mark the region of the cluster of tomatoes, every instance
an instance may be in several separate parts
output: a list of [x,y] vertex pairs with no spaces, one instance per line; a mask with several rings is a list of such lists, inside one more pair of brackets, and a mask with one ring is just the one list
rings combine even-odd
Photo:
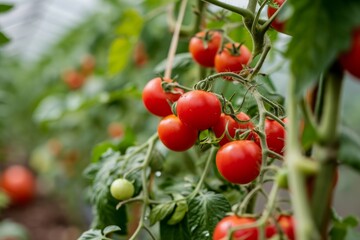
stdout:
[[71,90],[75,90],[79,89],[84,85],[87,78],[88,77],[92,74],[95,68],[95,61],[94,57],[93,57],[89,55],[89,56],[84,57],[81,63],[80,69],[79,70],[75,69],[72,69],[65,71],[62,77],[64,82]]

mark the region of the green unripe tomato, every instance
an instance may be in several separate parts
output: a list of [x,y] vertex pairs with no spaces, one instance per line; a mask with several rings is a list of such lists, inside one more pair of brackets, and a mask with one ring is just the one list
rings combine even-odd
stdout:
[[135,191],[134,186],[131,182],[125,179],[120,178],[115,180],[112,182],[110,189],[111,194],[115,199],[120,200],[126,200],[132,197]]
[[277,183],[280,188],[288,189],[289,185],[288,187],[288,171],[285,169],[283,169],[279,171],[276,177],[276,179]]

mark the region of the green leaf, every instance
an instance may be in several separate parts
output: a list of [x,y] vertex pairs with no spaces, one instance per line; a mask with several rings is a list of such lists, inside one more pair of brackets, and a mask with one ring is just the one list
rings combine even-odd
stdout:
[[171,225],[167,224],[167,220],[166,219],[160,222],[160,235],[161,239],[172,240],[187,240],[192,239],[190,234],[188,222],[187,215],[185,215],[184,219],[179,223],[175,225]]
[[3,13],[4,13],[12,9],[13,7],[13,5],[9,4],[0,4],[0,14]]
[[121,229],[120,227],[113,225],[111,226],[106,227],[103,231],[104,236],[106,236],[111,233],[113,233],[117,231],[120,231]]
[[103,238],[103,234],[102,236],[101,230],[97,230],[91,229],[87,231],[82,234],[78,239],[79,240],[102,240]]
[[154,225],[155,223],[164,219],[173,212],[175,207],[175,203],[174,202],[170,202],[168,203],[160,204],[156,206],[151,210],[149,220],[150,218],[150,225]]
[[304,0],[300,1],[296,0],[289,0],[288,2],[293,8],[293,16],[288,20],[287,28],[291,35],[293,36],[287,50],[286,55],[291,61],[290,68],[296,80],[296,90],[298,95],[304,93],[305,89],[316,82],[323,71],[329,68],[332,63],[337,57],[339,53],[347,49],[350,45],[351,33],[355,26],[360,25],[360,2],[357,0],[345,0],[341,1],[331,0]]
[[339,157],[339,161],[343,164],[347,165],[358,171],[360,171],[360,136],[356,132],[349,128],[345,126],[342,126],[340,130],[340,144]]
[[176,205],[175,211],[167,222],[170,225],[174,225],[182,221],[182,220],[185,216],[188,210],[188,205],[185,198],[180,194],[173,194],[174,198],[174,200],[177,200]]
[[14,222],[7,220],[3,220],[5,221],[0,222],[0,239],[10,239],[25,240],[29,239],[28,236],[28,234],[25,228],[22,226]]
[[10,38],[7,36],[2,32],[0,32],[0,46],[7,44],[9,41],[10,43]]
[[344,218],[341,217],[337,215],[337,214],[333,209],[333,214],[332,218],[333,222],[333,225],[329,233],[330,236],[332,240],[343,240],[348,239],[346,240],[355,239],[351,237],[355,235],[357,233],[352,230],[354,228],[358,225],[358,220],[356,217],[352,216],[348,216]]
[[110,75],[115,75],[122,71],[126,67],[130,57],[133,50],[133,47],[137,41],[143,26],[143,20],[140,14],[134,9],[129,9],[124,12],[119,21],[120,23],[116,29],[116,33],[118,37],[113,41],[110,47],[108,58],[109,70]]
[[109,150],[109,149],[114,150],[116,148],[115,145],[110,142],[106,141],[107,142],[103,142],[96,145],[92,150],[91,162],[95,162],[99,161],[99,160],[103,154]]
[[229,203],[226,199],[222,194],[216,194],[212,192],[208,192],[198,196],[189,201],[189,210],[188,214],[189,220],[189,224],[191,227],[191,233],[192,239],[201,239],[203,240],[208,239],[212,239],[213,232],[216,225],[221,219],[225,217],[226,213],[231,211],[231,207]]
[[302,145],[305,150],[308,150],[318,139],[316,132],[316,130],[312,125],[308,124],[305,121],[304,130],[302,136]]
[[[187,52],[188,53],[180,53],[175,55],[172,67],[172,69],[175,69],[180,70],[178,69],[183,69],[191,65],[192,61],[192,59],[191,54]],[[154,71],[156,74],[160,74],[165,72],[166,67],[167,63],[167,59],[165,59],[155,66]]]

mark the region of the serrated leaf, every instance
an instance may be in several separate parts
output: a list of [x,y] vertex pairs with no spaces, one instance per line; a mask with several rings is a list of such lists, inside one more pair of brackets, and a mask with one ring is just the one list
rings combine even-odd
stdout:
[[116,148],[115,145],[110,142],[106,141],[108,142],[103,142],[96,145],[92,150],[91,162],[96,162],[100,159],[102,155],[110,149],[113,150]]
[[215,227],[218,222],[225,217],[226,213],[231,211],[231,207],[229,203],[226,199],[222,194],[216,194],[212,192],[208,192],[198,196],[189,201],[189,209],[188,214],[189,220],[189,224],[191,227],[191,239],[201,239],[205,240],[208,239],[212,239],[212,235]]
[[[187,52],[188,53],[183,53],[177,54],[175,55],[172,67],[172,69],[181,69],[187,67],[192,63],[192,59],[191,54]],[[167,65],[167,59],[162,60],[156,67],[155,65],[154,71],[157,75],[158,74],[164,73]]]
[[9,41],[10,43],[10,38],[2,32],[0,32],[0,46],[7,44]]
[[166,203],[157,205],[151,210],[149,219],[150,221],[150,225],[154,225],[155,223],[164,219],[173,212],[175,207],[175,203],[173,202],[168,202],[170,203]]
[[103,235],[106,236],[111,233],[118,232],[116,231],[121,231],[121,228],[117,226],[113,225],[111,226],[106,227],[103,231]]
[[0,4],[0,14],[3,13],[4,13],[11,10],[13,7],[13,5],[9,4],[2,4],[4,3]]
[[296,0],[289,0],[288,3],[293,7],[293,14],[287,24],[287,28],[293,37],[287,49],[286,55],[291,61],[290,68],[296,80],[296,90],[298,95],[301,95],[307,88],[315,83],[323,71],[329,68],[332,63],[337,57],[340,52],[348,48],[350,44],[351,33],[354,27],[360,24],[360,2],[356,0],[333,1],[323,0],[304,0],[300,1]]
[[170,225],[174,225],[182,221],[188,210],[188,205],[185,198],[180,194],[173,194],[174,198],[174,200],[178,200],[176,202],[176,206],[175,211],[167,222]]
[[179,223],[175,225],[171,225],[167,224],[167,220],[166,219],[160,222],[160,235],[161,239],[172,240],[187,240],[192,239],[190,233],[189,228],[187,215],[185,215],[184,219]]
[[349,166],[358,171],[360,171],[360,137],[356,132],[351,129],[347,127],[343,126],[340,130],[340,141],[339,160],[340,162]]

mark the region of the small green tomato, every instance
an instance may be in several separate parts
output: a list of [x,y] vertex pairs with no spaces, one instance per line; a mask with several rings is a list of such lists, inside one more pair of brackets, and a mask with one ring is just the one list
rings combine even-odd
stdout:
[[120,200],[125,200],[131,198],[133,195],[135,190],[133,184],[129,181],[125,179],[120,178],[115,180],[112,182],[110,189],[111,194],[115,199]]

